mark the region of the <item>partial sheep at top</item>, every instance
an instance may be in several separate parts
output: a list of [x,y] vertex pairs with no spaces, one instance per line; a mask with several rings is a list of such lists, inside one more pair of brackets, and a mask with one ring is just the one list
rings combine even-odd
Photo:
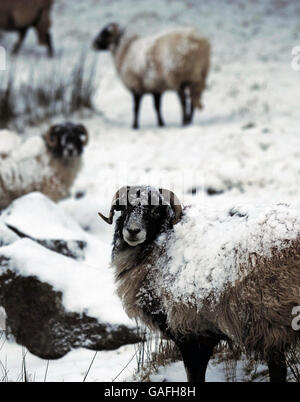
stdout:
[[38,38],[40,44],[47,46],[49,57],[53,56],[53,49],[52,40],[50,32],[51,22],[51,9],[53,5],[53,0],[0,0],[0,30],[11,31],[15,31],[19,33],[19,39],[13,49],[13,54],[17,54],[20,50],[29,28],[34,27],[36,31]]
[[271,205],[262,209],[251,206],[217,211],[196,207],[182,207],[176,195],[171,191],[144,186],[120,188],[113,199],[109,216],[100,215],[107,223],[112,224],[115,211],[122,211],[116,222],[113,244],[112,263],[115,273],[118,294],[129,317],[139,319],[152,329],[160,330],[163,335],[173,340],[180,349],[189,381],[204,381],[207,365],[216,345],[222,340],[238,345],[245,353],[267,361],[271,382],[286,381],[287,371],[285,353],[289,348],[299,345],[299,333],[293,329],[293,309],[300,304],[300,213],[286,205]]
[[[88,133],[85,127],[80,124],[69,123],[53,125],[43,136],[32,137],[14,149],[10,149],[6,154],[1,154],[0,161],[0,209],[6,208],[12,201],[21,196],[34,191],[40,191],[55,201],[68,197],[70,193],[70,189],[82,165],[82,155],[84,148],[88,141]],[[16,141],[16,134],[12,133],[12,142]],[[5,138],[7,140],[8,133],[6,131]]]
[[125,86],[131,91],[134,101],[134,119],[133,128],[139,128],[139,114],[141,99],[144,94],[153,94],[154,104],[157,115],[158,125],[163,127],[164,123],[161,112],[161,98],[163,93],[168,90],[177,91],[182,108],[182,124],[186,125],[192,122],[195,108],[202,109],[201,97],[206,85],[206,80],[210,65],[210,45],[208,40],[200,36],[194,28],[181,28],[151,36],[141,37],[137,35],[129,35],[118,23],[111,23],[102,30],[94,41],[94,49],[99,50],[110,50],[118,73]]

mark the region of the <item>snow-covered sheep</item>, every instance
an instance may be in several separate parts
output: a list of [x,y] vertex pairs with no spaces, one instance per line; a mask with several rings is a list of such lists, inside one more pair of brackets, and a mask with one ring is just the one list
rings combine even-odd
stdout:
[[202,108],[201,96],[206,84],[206,79],[210,63],[210,45],[208,40],[200,36],[194,28],[179,28],[171,31],[150,36],[140,37],[136,35],[126,35],[125,31],[119,24],[111,23],[104,28],[95,39],[93,47],[97,50],[110,50],[118,73],[125,86],[132,92],[134,101],[134,128],[138,128],[138,123],[140,104],[143,95],[149,93],[153,95],[159,126],[165,125],[161,115],[161,95],[168,90],[177,91],[182,107],[184,125],[191,123],[195,107]]
[[0,159],[3,159],[9,156],[13,150],[19,147],[21,143],[21,136],[16,133],[6,129],[2,129],[4,130],[0,130]]
[[28,30],[30,27],[34,27],[36,30],[40,44],[47,46],[48,50],[49,56],[53,56],[53,46],[50,32],[51,22],[50,16],[53,0],[0,0],[0,30],[11,31],[17,31],[19,34],[19,38],[13,49],[14,54],[18,53],[25,38]]
[[112,262],[115,272],[118,293],[129,316],[139,319],[149,327],[160,330],[164,335],[174,340],[181,352],[189,381],[204,381],[207,364],[217,344],[224,339],[244,348],[245,352],[267,360],[271,382],[285,381],[287,372],[285,358],[285,351],[299,342],[299,333],[292,329],[292,309],[300,304],[300,214],[286,205],[277,205],[260,209],[250,206],[246,208],[218,211],[195,207],[182,208],[177,198],[172,192],[142,186],[138,187],[125,187],[119,190],[113,200],[109,217],[100,216],[108,223],[112,224],[115,211],[122,211],[116,222],[113,244]]
[[38,191],[43,193],[53,200],[56,201],[68,196],[71,187],[82,165],[82,154],[84,147],[88,141],[88,133],[85,127],[80,124],[69,123],[53,125],[44,135],[30,138],[3,158],[0,158],[0,210],[6,207],[15,199],[33,191]]

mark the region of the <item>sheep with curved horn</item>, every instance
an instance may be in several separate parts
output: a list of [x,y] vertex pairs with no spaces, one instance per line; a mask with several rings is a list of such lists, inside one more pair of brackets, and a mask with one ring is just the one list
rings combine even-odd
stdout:
[[299,333],[292,326],[294,307],[300,305],[300,213],[288,206],[280,204],[262,208],[248,206],[247,208],[216,211],[198,207],[182,208],[174,193],[145,186],[124,187],[116,193],[107,223],[112,223],[115,210],[122,212],[116,221],[113,243],[112,262],[118,294],[129,317],[139,319],[151,329],[157,330],[176,343],[181,352],[187,375],[189,381],[204,382],[207,365],[216,345],[222,340],[238,345],[246,354],[267,361],[271,382],[286,382],[287,370],[284,353],[299,344]]

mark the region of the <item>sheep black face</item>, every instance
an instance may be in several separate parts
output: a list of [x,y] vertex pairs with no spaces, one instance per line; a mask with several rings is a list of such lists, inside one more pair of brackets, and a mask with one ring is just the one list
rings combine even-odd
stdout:
[[48,149],[57,157],[67,159],[72,159],[77,157],[81,155],[84,147],[88,141],[88,134],[87,130],[83,125],[79,124],[75,124],[68,122],[67,123],[55,125],[51,127],[45,135],[45,139]]
[[160,233],[173,227],[181,218],[182,210],[179,200],[171,191],[161,189],[159,190],[145,186],[137,186],[133,187],[123,187],[117,192],[113,200],[109,217],[107,218],[98,213],[107,223],[112,224],[115,211],[121,211],[121,215],[116,222],[115,236],[121,242],[123,247],[126,246],[134,247],[141,244],[148,244],[155,240]]
[[97,37],[95,39],[93,44],[93,48],[96,50],[108,50],[112,44],[117,44],[122,34],[122,30],[118,23],[109,23],[105,28],[101,30]]

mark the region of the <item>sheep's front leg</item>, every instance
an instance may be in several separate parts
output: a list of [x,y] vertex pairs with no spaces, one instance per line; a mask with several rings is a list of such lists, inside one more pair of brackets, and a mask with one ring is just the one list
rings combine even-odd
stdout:
[[27,33],[27,28],[24,28],[19,30],[19,38],[12,51],[12,52],[15,56],[19,51],[23,43]]
[[161,100],[162,94],[160,93],[153,93],[154,100],[154,104],[157,116],[158,121],[158,125],[161,127],[165,125],[164,124],[161,114]]
[[202,341],[197,339],[189,340],[191,339],[176,343],[180,350],[183,360],[187,376],[188,382],[205,382],[205,376],[208,363],[213,353],[215,347],[219,341],[214,339]]
[[54,53],[53,43],[51,34],[49,33],[47,33],[46,36],[46,45],[48,49],[48,55],[51,59],[53,57]]
[[268,362],[268,366],[269,372],[270,382],[286,382],[287,372],[287,367],[284,353],[277,351],[276,351],[269,355]]
[[187,108],[186,96],[185,91],[185,87],[183,86],[181,86],[178,92],[178,94],[182,109],[182,124],[185,125],[188,123]]
[[189,124],[192,122],[194,111],[194,107],[192,103],[192,99],[191,98],[186,91],[188,90],[188,88],[187,84],[182,84],[179,89],[178,94],[180,101],[182,109],[182,123],[184,126]]
[[139,127],[139,115],[140,107],[142,96],[141,94],[133,93],[134,107],[134,120],[133,127],[134,129],[138,129]]
[[195,109],[193,105],[192,100],[190,100],[190,110],[189,119],[189,123],[192,123],[193,121],[194,113]]

